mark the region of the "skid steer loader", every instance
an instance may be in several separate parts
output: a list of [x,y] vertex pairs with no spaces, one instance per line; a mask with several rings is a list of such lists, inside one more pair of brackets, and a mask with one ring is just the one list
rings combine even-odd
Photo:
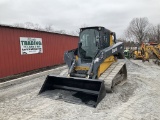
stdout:
[[[72,91],[75,91],[82,94],[81,97],[85,97],[85,104],[89,104],[95,107],[96,107],[99,102],[105,97],[107,91],[108,92],[113,92],[113,87],[122,81],[125,81],[127,77],[127,73],[126,66],[124,59],[124,53],[123,55],[124,47],[122,42],[120,42],[116,43],[116,37],[115,33],[103,27],[91,27],[81,28],[80,31],[78,47],[77,49],[71,50],[64,53],[64,59],[69,68],[67,73],[62,76],[58,76],[48,75],[39,93],[40,94],[43,92],[50,90],[60,89]],[[94,101],[92,102],[89,101]]]

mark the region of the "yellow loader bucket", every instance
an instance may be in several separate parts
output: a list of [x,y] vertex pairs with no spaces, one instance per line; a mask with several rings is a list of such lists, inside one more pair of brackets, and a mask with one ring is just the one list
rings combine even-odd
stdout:
[[[86,104],[91,105],[94,107],[96,107],[99,102],[105,97],[106,93],[105,86],[104,87],[104,82],[103,80],[89,79],[84,78],[68,77],[54,76],[48,75],[39,93],[40,94],[46,91],[51,90],[60,89],[72,91],[75,91],[81,94],[81,97],[84,97],[80,100]],[[93,101],[94,102],[89,102],[89,101]]]

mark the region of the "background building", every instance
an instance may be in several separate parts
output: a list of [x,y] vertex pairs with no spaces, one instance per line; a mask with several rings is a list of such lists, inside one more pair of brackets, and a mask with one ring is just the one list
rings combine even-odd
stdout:
[[[19,28],[8,26],[0,25],[0,78],[1,78],[12,75],[22,73],[28,71],[50,66],[56,65],[64,63],[63,56],[63,55],[65,51],[73,49],[77,47],[78,39],[78,37],[64,34],[53,33],[49,32],[34,30],[29,29]],[[36,43],[32,42],[34,40],[40,42],[41,44]],[[23,50],[28,51],[22,53],[22,49]],[[28,45],[27,47],[21,45]],[[31,40],[28,44],[27,40],[28,41]],[[21,47],[26,47],[26,49],[25,49]],[[22,42],[23,40],[27,42]]]

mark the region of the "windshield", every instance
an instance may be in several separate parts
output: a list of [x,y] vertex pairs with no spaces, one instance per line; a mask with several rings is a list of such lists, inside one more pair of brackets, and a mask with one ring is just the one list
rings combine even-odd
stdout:
[[90,58],[94,58],[98,51],[99,36],[99,32],[97,30],[93,29],[87,29],[83,31],[82,31],[80,35],[80,39],[79,52],[81,57],[86,59]]

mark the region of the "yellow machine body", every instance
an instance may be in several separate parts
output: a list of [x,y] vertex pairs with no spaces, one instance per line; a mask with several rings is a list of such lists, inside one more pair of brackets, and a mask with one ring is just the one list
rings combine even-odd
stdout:
[[98,79],[102,73],[109,68],[111,64],[115,62],[114,56],[109,56],[111,57],[106,58],[102,64],[100,66],[98,70]]

